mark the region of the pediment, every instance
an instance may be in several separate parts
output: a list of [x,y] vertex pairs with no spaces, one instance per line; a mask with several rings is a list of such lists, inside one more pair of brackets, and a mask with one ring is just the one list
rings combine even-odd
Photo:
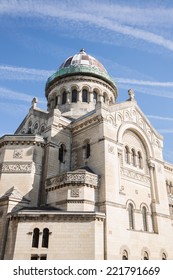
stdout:
[[9,189],[4,195],[0,197],[0,201],[5,200],[10,200],[22,202],[29,203],[29,200],[25,198],[24,197],[15,187],[13,187]]
[[162,146],[163,137],[161,136],[151,124],[147,117],[144,114],[137,104],[136,102],[129,102],[127,101],[116,107],[119,107],[118,110],[115,110],[115,123],[118,130],[122,125],[127,124],[129,124],[129,130],[131,125],[135,126],[134,125],[144,132],[147,137],[151,143],[161,148]]

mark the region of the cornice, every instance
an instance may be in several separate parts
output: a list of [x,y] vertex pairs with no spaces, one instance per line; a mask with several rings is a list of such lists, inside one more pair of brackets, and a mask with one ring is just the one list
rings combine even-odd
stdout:
[[85,220],[86,221],[93,221],[97,220],[100,221],[104,221],[105,217],[105,214],[101,212],[73,212],[67,212],[55,210],[56,211],[50,211],[46,210],[42,211],[36,210],[25,210],[23,211],[19,211],[16,213],[12,213],[8,214],[9,218],[13,221],[28,222],[48,220],[51,221],[69,221],[73,222],[78,221],[80,222]]
[[95,125],[99,123],[103,122],[104,119],[103,118],[101,115],[97,115],[95,114],[92,116],[87,117],[89,118],[85,118],[76,122],[73,124],[72,125],[72,133],[75,133],[80,131],[87,127],[92,126],[90,125]]
[[39,146],[44,147],[45,143],[45,140],[41,137],[37,135],[36,136],[22,135],[6,135],[1,138],[0,139],[0,148],[9,145],[35,145]]
[[93,82],[95,83],[103,86],[110,91],[115,95],[117,95],[117,92],[115,92],[115,89],[114,89],[106,82],[102,80],[97,77],[93,77],[78,75],[73,75],[75,76],[66,77],[56,81],[50,86],[49,87],[46,92],[46,98],[52,90],[58,86],[65,84],[63,83],[74,82]]

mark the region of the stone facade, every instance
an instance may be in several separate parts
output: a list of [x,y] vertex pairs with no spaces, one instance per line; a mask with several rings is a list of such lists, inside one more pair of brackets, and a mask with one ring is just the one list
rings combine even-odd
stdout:
[[116,102],[117,88],[102,65],[96,60],[81,49],[80,53],[68,59],[59,70],[48,79],[46,86],[46,96],[48,104],[48,111],[40,110],[37,106],[37,99],[34,98],[30,110],[14,135],[4,135],[0,140],[0,259],[95,259],[99,260],[108,259],[173,259],[173,165],[163,161],[162,153],[163,145],[163,138],[151,125],[136,102],[134,92],[129,89],[129,99],[121,103]]

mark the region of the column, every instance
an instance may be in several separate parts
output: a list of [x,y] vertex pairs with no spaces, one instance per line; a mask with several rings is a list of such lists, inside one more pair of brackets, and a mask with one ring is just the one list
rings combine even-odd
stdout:
[[153,229],[154,233],[158,233],[158,225],[157,220],[156,203],[156,198],[154,182],[154,171],[155,165],[151,162],[148,163],[149,168],[151,184],[151,207],[152,215]]

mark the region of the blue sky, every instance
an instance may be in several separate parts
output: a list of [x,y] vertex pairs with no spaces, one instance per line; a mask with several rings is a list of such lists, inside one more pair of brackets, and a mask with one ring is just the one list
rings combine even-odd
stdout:
[[127,89],[134,88],[135,96],[139,106],[157,131],[164,135],[164,160],[173,163],[173,53],[173,1],[140,0],[116,1],[101,0],[75,1],[60,1],[52,0],[46,1],[0,0],[0,129],[0,135],[13,133],[27,113],[31,105],[32,98],[36,96],[39,100],[38,107],[46,109],[46,100],[44,94],[45,83],[47,79],[60,65],[66,58],[78,52],[82,47],[89,54],[100,60],[117,84],[119,93],[117,102],[121,102],[128,98]]

